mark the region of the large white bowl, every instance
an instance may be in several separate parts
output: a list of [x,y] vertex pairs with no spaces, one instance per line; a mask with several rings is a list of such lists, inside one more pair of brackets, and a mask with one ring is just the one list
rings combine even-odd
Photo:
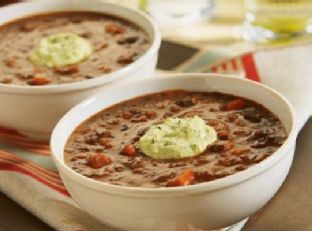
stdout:
[[[60,173],[63,181],[75,201],[84,209],[103,223],[125,230],[141,231],[152,230],[172,230],[176,223],[187,223],[197,228],[210,229],[224,227],[237,222],[254,213],[270,200],[277,191],[287,175],[292,162],[297,132],[295,123],[294,112],[287,100],[275,91],[263,85],[250,81],[226,76],[202,74],[175,74],[177,75],[142,80],[132,84],[115,86],[104,91],[82,102],[67,113],[59,122],[53,132],[51,142],[52,155]],[[194,91],[214,91],[232,94],[248,98],[264,105],[279,117],[286,128],[288,137],[284,144],[271,156],[247,170],[214,181],[185,187],[149,189],[145,188],[117,186],[93,180],[78,174],[64,164],[63,154],[66,141],[77,126],[92,115],[111,105],[127,99],[149,93],[163,91],[170,89],[182,89]]]
[[153,22],[144,14],[138,11],[112,4],[92,2],[92,5],[86,1],[78,1],[74,2],[62,1],[44,1],[42,2],[31,2],[14,4],[6,7],[0,8],[0,25],[13,20],[31,15],[50,12],[71,11],[83,11],[98,12],[117,16],[135,23],[145,30],[148,34],[152,43],[150,47],[143,56],[133,63],[121,69],[94,79],[77,82],[73,83],[41,86],[23,86],[0,84],[0,103],[1,107],[0,120],[0,126],[9,127],[15,129],[24,134],[39,139],[48,140],[53,128],[62,115],[77,103],[91,95],[102,90],[109,83],[121,80],[128,81],[142,77],[151,77],[154,73],[161,39],[159,31]]

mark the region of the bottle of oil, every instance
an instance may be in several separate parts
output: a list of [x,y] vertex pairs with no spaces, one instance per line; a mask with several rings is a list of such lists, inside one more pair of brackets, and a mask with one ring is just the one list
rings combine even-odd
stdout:
[[311,27],[312,17],[312,0],[245,0],[246,14],[245,26],[247,34],[251,40],[259,40],[264,39],[279,40],[288,39],[312,33]]

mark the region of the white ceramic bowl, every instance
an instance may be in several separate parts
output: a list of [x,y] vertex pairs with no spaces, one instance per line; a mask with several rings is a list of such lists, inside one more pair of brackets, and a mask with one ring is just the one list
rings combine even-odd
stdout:
[[[197,228],[210,229],[224,227],[237,222],[254,213],[270,200],[277,191],[287,175],[292,162],[297,132],[295,123],[294,112],[290,104],[277,92],[263,85],[250,81],[236,78],[217,75],[199,74],[175,74],[177,75],[142,80],[128,85],[118,85],[108,89],[84,101],[69,111],[59,122],[53,132],[51,140],[51,147],[53,158],[61,175],[62,179],[73,198],[80,206],[103,223],[125,230],[141,231],[152,230],[172,230],[176,223],[187,223]],[[68,138],[77,126],[92,115],[111,105],[133,97],[155,92],[163,91],[170,89],[182,89],[194,91],[215,91],[232,94],[248,98],[264,105],[279,117],[286,128],[289,136],[285,142],[274,154],[258,164],[243,171],[214,181],[184,187],[148,189],[144,188],[117,186],[93,180],[78,174],[64,164],[63,155],[64,146]]]
[[0,120],[0,126],[10,127],[17,130],[22,133],[35,138],[48,140],[53,128],[62,115],[73,106],[82,100],[106,87],[108,83],[123,80],[130,81],[142,77],[151,77],[154,73],[161,39],[158,29],[152,21],[143,13],[117,5],[106,3],[98,3],[94,2],[91,4],[86,1],[73,2],[63,1],[44,1],[42,2],[31,2],[14,4],[6,7],[0,8],[0,25],[10,21],[36,14],[51,12],[70,11],[85,11],[98,12],[118,16],[135,23],[145,30],[151,39],[152,45],[143,56],[133,63],[117,71],[89,80],[66,84],[39,86],[23,86],[0,84],[0,103],[1,107]]

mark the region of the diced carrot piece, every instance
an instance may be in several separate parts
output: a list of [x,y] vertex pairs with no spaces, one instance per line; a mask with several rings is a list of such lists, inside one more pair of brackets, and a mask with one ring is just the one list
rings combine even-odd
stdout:
[[100,153],[95,153],[97,154],[92,155],[87,158],[87,165],[91,167],[92,168],[96,168],[94,169],[100,168],[111,163],[112,161],[110,157]]
[[29,81],[28,82],[29,85],[33,85],[36,86],[41,85],[45,85],[51,82],[49,81],[51,80],[46,79],[48,78],[42,77],[35,77]]
[[110,142],[110,141],[104,138],[103,138],[99,140],[99,142],[103,147],[107,149],[111,149],[113,146]]
[[245,100],[241,99],[237,99],[232,101],[231,101],[228,103],[222,106],[221,105],[221,110],[227,111],[230,110],[237,110],[246,108],[246,104]]
[[68,66],[54,68],[54,72],[62,75],[68,75],[73,74],[79,72],[79,66],[76,64],[72,64],[70,65],[66,65]]
[[149,119],[155,119],[157,117],[157,113],[154,111],[149,111],[145,112],[146,117]]
[[22,25],[20,29],[21,29],[21,31],[25,32],[29,32],[34,30],[35,29],[35,25],[31,23],[24,23],[26,24]]
[[120,26],[119,25],[114,23],[112,23],[108,24],[105,28],[106,32],[112,34],[120,34],[124,32],[125,31],[124,27]]
[[121,55],[117,58],[117,62],[120,64],[129,64],[133,62],[134,62],[134,60],[136,56],[136,54],[134,53],[126,53]]
[[123,113],[122,117],[127,120],[128,119],[129,119],[133,116],[131,112],[126,111],[124,112]]
[[135,156],[136,154],[136,150],[135,146],[131,144],[128,144],[124,146],[122,151],[122,155],[123,154],[127,156]]
[[7,76],[2,79],[0,79],[0,83],[7,84],[11,83],[12,81],[12,77],[8,76]]
[[16,60],[13,58],[9,58],[4,61],[4,62],[7,67],[11,67],[11,68],[15,67],[16,63]]
[[241,149],[237,148],[233,149],[231,153],[234,155],[239,156],[243,153]]
[[195,179],[195,176],[193,171],[191,170],[186,170],[183,172],[178,176],[172,180],[167,183],[168,188],[169,187],[184,186],[192,184],[192,183]]
[[229,131],[227,130],[221,130],[217,132],[218,138],[222,140],[228,140],[229,138]]

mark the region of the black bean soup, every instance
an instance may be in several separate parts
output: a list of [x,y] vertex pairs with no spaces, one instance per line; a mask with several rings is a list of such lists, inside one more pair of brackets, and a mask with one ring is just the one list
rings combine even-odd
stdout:
[[[105,109],[82,123],[72,134],[65,147],[65,163],[76,172],[93,179],[116,185],[144,187],[149,188],[178,186],[202,183],[221,178],[244,170],[262,161],[274,153],[283,143],[287,137],[286,131],[280,120],[272,113],[260,104],[250,100],[222,93],[190,92],[178,90],[156,93],[142,96],[122,102]],[[184,118],[198,116],[215,129],[218,137],[216,142],[208,146],[204,152],[196,156],[182,159],[156,160],[145,155],[138,149],[138,141],[150,126],[162,122],[165,118],[172,117]]]
[[[65,12],[61,13],[52,13],[24,18],[5,24],[0,27],[0,83],[5,84],[28,85],[34,85],[61,84],[75,82],[94,78],[100,75],[110,73],[123,67],[133,62],[144,54],[150,46],[150,39],[146,32],[136,25],[123,19],[98,13],[84,12]],[[90,57],[82,62],[60,67],[56,67],[50,68],[33,64],[29,59],[29,53],[38,45],[42,38],[58,33],[73,33],[89,41],[93,48],[93,51]]]

